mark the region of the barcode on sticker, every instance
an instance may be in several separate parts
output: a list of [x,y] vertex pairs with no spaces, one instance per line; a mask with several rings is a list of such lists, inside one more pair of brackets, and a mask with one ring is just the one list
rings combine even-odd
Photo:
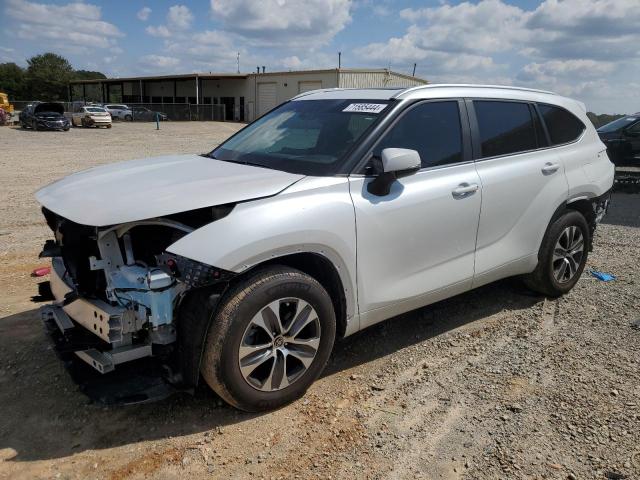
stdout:
[[386,104],[364,103],[353,103],[346,107],[343,111],[344,112],[372,113],[375,114],[379,113],[387,106]]

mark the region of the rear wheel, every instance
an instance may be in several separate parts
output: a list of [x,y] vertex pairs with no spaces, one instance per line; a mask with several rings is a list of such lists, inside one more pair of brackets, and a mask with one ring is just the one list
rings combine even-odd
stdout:
[[550,296],[557,297],[570,291],[578,281],[585,267],[588,253],[588,247],[590,240],[590,231],[587,223],[583,215],[576,211],[568,211],[553,222],[548,229],[543,240],[538,256],[539,262],[535,271],[524,277],[525,282],[531,289]]
[[322,286],[313,278],[299,271],[283,267],[272,267],[258,272],[231,290],[222,302],[208,332],[201,368],[204,379],[212,389],[231,405],[246,411],[257,411],[273,409],[299,398],[318,377],[326,365],[334,343],[336,331],[336,320],[331,299]]
[[131,115],[125,115],[124,120],[127,121],[131,121],[133,120]]

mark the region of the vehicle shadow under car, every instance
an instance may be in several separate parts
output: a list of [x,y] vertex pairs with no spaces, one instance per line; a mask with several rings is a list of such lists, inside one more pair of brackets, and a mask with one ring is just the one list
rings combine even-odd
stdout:
[[[87,450],[97,450],[127,445],[139,442],[193,434],[247,421],[263,414],[247,414],[227,406],[203,384],[193,395],[181,393],[157,402],[123,407],[105,407],[93,404],[79,391],[52,350],[42,328],[37,309],[0,318],[0,438],[0,448],[14,448],[18,454],[14,461],[29,461],[64,457]],[[328,377],[362,364],[378,359],[415,344],[429,341],[444,333],[490,316],[500,311],[515,311],[528,308],[543,299],[533,295],[515,279],[496,283],[383,322],[336,343],[333,354],[323,376]]]

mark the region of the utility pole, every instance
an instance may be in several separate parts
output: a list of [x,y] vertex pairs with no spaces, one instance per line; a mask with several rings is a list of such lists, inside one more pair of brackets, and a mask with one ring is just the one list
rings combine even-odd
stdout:
[[341,52],[338,52],[338,69],[342,68],[341,67]]
[[415,75],[417,63],[414,63],[413,67],[413,71],[412,76],[415,77]]
[[240,52],[237,52],[237,72],[239,75],[240,71]]

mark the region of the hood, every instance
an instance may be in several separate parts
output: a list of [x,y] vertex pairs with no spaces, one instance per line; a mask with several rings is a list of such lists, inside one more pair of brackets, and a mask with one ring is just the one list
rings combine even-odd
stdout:
[[151,158],[111,164],[94,168],[70,175],[43,188],[36,192],[36,198],[43,206],[61,216],[80,224],[99,227],[158,217],[205,207],[227,204],[275,195],[305,176],[270,169],[221,161],[197,155],[181,155]]
[[55,102],[42,102],[44,103],[39,103],[34,106],[34,114],[39,114],[47,112],[48,113],[57,113],[63,116],[64,112],[64,108],[63,104]]

